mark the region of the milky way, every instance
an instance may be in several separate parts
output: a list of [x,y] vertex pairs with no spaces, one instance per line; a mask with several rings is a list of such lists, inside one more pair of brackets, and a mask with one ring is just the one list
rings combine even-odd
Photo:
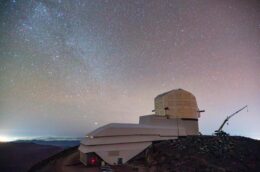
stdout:
[[211,134],[220,124],[227,115],[235,111],[244,105],[249,104],[249,113],[242,112],[232,120],[225,130],[231,133],[260,138],[260,105],[260,3],[256,1],[187,1],[183,0],[163,1],[156,0],[122,1],[48,0],[44,1],[38,0],[15,0],[9,1],[1,0],[0,5],[0,135],[29,136],[51,135],[68,136],[82,136],[90,130],[107,123],[114,122],[125,122],[130,123],[138,121],[138,116],[152,113],[154,97],[162,92],[177,88],[182,88],[191,92],[196,96],[200,108],[207,111],[200,117],[200,128],[202,133]]

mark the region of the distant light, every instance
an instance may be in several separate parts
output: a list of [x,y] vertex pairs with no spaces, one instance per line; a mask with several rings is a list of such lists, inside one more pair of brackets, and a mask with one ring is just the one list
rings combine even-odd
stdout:
[[98,125],[98,122],[94,122],[95,125]]
[[1,135],[0,138],[0,142],[9,142],[17,140],[17,138],[16,137],[6,136]]

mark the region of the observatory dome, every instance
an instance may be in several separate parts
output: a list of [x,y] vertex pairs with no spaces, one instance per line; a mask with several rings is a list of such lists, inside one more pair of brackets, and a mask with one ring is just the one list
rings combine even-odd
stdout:
[[194,95],[187,91],[182,89],[175,89],[170,91],[169,91],[159,95],[155,98],[155,114],[158,115],[162,116],[166,116],[169,118],[179,118],[198,119],[199,117],[199,111],[196,99]]

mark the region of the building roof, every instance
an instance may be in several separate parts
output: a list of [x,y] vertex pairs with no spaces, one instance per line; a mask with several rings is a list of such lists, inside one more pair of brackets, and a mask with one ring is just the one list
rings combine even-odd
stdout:
[[128,135],[145,134],[143,135],[150,134],[157,134],[163,132],[161,131],[165,131],[165,136],[167,133],[166,131],[173,130],[177,130],[177,126],[170,126],[172,127],[166,126],[157,125],[159,126],[143,124],[136,124],[118,123],[111,123],[106,125],[105,125],[96,129],[88,134],[87,135],[87,136],[92,137],[114,136],[123,135]]
[[182,92],[187,93],[193,95],[193,94],[183,89],[179,88],[180,89],[174,89],[161,94],[160,94],[154,98],[158,98],[166,95],[173,92]]

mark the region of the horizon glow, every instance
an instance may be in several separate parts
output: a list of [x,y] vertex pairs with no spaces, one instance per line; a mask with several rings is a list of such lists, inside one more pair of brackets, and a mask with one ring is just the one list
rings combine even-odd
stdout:
[[19,138],[11,136],[6,136],[0,135],[0,142],[10,142],[15,141]]

